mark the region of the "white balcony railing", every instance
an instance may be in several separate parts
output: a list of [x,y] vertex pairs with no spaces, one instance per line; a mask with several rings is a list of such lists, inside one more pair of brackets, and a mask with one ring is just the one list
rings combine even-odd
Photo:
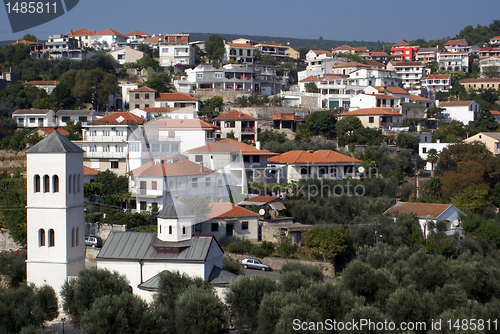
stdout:
[[96,136],[87,135],[83,136],[83,141],[102,142],[124,142],[128,139],[124,136]]
[[89,158],[113,158],[118,159],[127,157],[127,152],[108,152],[98,151],[94,151],[92,152],[86,152],[84,153],[84,157]]

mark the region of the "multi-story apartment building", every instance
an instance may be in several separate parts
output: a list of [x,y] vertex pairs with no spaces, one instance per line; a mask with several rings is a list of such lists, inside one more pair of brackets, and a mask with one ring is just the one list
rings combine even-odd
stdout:
[[455,53],[460,52],[469,52],[470,48],[466,40],[464,39],[459,39],[457,40],[451,40],[447,41],[444,45],[444,47],[447,52],[451,52]]
[[491,88],[495,90],[496,90],[500,89],[500,78],[471,78],[469,79],[465,79],[459,80],[459,83],[464,86],[468,93],[469,92],[473,90],[485,90]]
[[357,94],[363,92],[365,86],[350,84],[347,79],[340,76],[324,76],[317,84],[320,95],[321,107],[333,109],[341,107],[348,110],[350,103],[350,99]]
[[[66,35],[57,34],[49,36],[48,40],[45,44],[44,52],[48,54],[50,58],[71,58],[71,53],[79,54],[79,50],[77,50],[79,42],[76,38],[70,37]],[[74,50],[75,52],[71,52]]]
[[279,43],[271,42],[260,42],[253,47],[259,49],[262,55],[269,55],[274,56],[280,58],[288,57],[296,59],[300,57],[300,53],[288,46]]
[[94,33],[91,38],[91,44],[93,48],[104,50],[114,49],[115,47],[119,47],[127,45],[128,36],[120,33],[112,29],[107,29],[96,33]]
[[438,68],[441,70],[446,70],[458,72],[459,71],[464,72],[468,72],[469,68],[469,52],[440,52],[437,56]]
[[401,42],[394,44],[391,49],[391,56],[390,56],[392,61],[413,61],[415,58],[416,53],[418,52],[419,48],[418,46],[409,46],[408,42],[404,41],[401,41]]
[[395,71],[384,69],[365,68],[361,68],[354,71],[349,74],[348,83],[352,85],[368,87],[369,86],[398,86],[400,80],[396,75]]
[[450,90],[452,86],[451,83],[451,75],[449,74],[433,74],[429,76],[422,79],[421,83],[423,88],[424,88],[429,92],[433,92],[444,91],[446,92]]
[[424,65],[420,62],[410,61],[392,61],[387,64],[387,70],[394,70],[397,76],[401,81],[405,88],[409,89],[414,87],[419,86],[421,80],[425,73],[425,69]]
[[479,65],[481,70],[481,77],[483,78],[487,77],[485,70],[486,68],[494,66],[497,72],[497,76],[499,74],[500,64],[500,56],[495,56],[497,57],[490,57],[482,59],[479,61]]
[[214,123],[220,129],[215,132],[216,138],[226,138],[229,133],[233,134],[235,139],[239,141],[247,140],[251,142],[257,142],[257,123],[258,119],[249,115],[243,113],[235,110],[233,110],[216,117],[213,119]]
[[439,52],[439,48],[437,46],[433,48],[421,48],[417,51],[416,56],[416,61],[422,62],[422,64],[426,65],[426,66],[435,61],[436,61],[437,57],[437,53]]
[[383,94],[369,94],[361,93],[351,98],[350,110],[373,108],[382,108],[389,109],[396,112],[401,113],[401,98],[395,96]]
[[75,31],[70,30],[72,31],[66,36],[74,38],[78,40],[78,48],[91,47],[93,33],[90,31],[86,29],[79,29]]
[[149,34],[139,31],[134,30],[134,31],[131,32],[125,35],[129,38],[127,38],[127,43],[139,43],[148,38],[149,38]]
[[250,64],[254,64],[254,46],[250,44],[241,44],[226,42],[225,45],[225,49],[226,51],[224,55],[224,62],[227,63]]
[[190,66],[195,64],[195,52],[194,46],[187,43],[179,44],[159,43],[160,66],[165,67],[176,66]]
[[83,137],[81,141],[75,141],[74,143],[81,147],[85,151],[84,156],[84,166],[90,167],[99,171],[104,171],[109,169],[119,175],[123,175],[130,170],[128,159],[128,140],[132,133],[138,129],[140,125],[144,124],[145,120],[142,118],[127,112],[116,112],[95,121],[88,123],[86,127],[82,129]]
[[57,125],[56,115],[54,111],[50,109],[18,109],[12,113],[12,118],[16,119],[17,128],[52,128]]

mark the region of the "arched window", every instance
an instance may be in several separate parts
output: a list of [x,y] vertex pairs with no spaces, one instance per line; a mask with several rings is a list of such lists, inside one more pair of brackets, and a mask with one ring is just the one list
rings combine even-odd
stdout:
[[182,234],[185,235],[186,233],[186,228],[184,225],[182,228]]
[[77,191],[77,175],[74,175],[73,178],[73,192],[76,193]]
[[76,237],[75,235],[76,241],[76,246],[80,245],[79,244],[79,229],[77,226],[76,231]]
[[40,192],[40,177],[37,173],[35,176],[34,174],[34,192]]
[[159,227],[159,233],[161,233],[162,229],[160,224]]
[[75,230],[73,227],[71,235],[71,247],[74,247],[75,243]]
[[77,187],[77,192],[80,192],[80,176],[81,178],[80,174],[78,174]]
[[172,234],[172,226],[169,226],[169,234]]
[[53,191],[54,193],[59,192],[59,179],[58,175],[53,175],[52,179],[53,183]]
[[46,242],[45,241],[45,230],[43,229],[39,229],[39,247],[45,246]]
[[55,233],[53,229],[50,229],[48,232],[48,246],[50,247],[54,247],[55,245]]
[[68,177],[68,193],[71,193],[72,179],[72,177],[71,173]]
[[43,180],[44,193],[46,193],[50,191],[50,177],[48,175],[44,175]]

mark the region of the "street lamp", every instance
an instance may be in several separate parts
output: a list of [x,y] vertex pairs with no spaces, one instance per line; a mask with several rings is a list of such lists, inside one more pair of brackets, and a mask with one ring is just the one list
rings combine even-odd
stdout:
[[64,334],[65,332],[64,321],[65,323],[66,319],[64,316],[62,319],[61,317],[62,325],[62,333]]

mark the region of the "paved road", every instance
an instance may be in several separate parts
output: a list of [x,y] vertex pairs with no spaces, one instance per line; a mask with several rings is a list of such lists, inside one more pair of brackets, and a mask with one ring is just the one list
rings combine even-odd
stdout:
[[245,273],[248,277],[261,276],[268,276],[278,281],[280,278],[280,274],[279,270],[264,271],[253,269],[243,269]]

